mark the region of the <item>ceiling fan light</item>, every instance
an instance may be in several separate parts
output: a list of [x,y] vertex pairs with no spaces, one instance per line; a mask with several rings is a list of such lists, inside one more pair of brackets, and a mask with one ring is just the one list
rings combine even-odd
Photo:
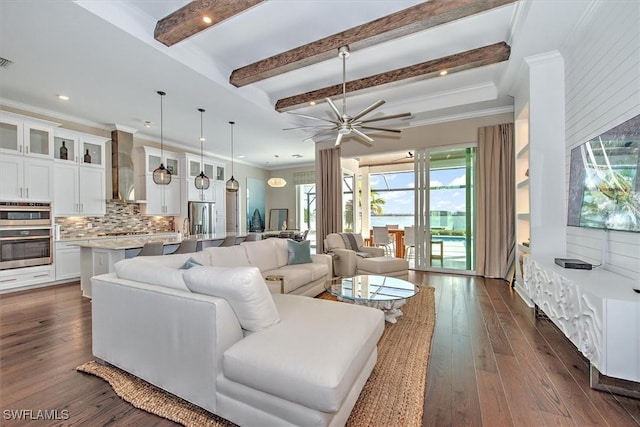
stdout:
[[284,178],[276,177],[271,177],[267,182],[270,187],[279,188],[285,187],[287,182]]

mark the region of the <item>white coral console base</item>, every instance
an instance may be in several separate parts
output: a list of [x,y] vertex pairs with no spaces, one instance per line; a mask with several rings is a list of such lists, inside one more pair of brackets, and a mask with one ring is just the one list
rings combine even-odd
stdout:
[[640,295],[632,289],[639,284],[630,279],[602,269],[586,270],[565,269],[551,263],[544,263],[529,256],[524,259],[524,292],[539,309],[543,311],[599,372],[607,376],[640,383]]

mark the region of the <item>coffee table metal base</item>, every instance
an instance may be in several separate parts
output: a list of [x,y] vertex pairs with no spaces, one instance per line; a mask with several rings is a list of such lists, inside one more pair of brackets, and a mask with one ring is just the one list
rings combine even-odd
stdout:
[[344,302],[353,303],[358,305],[362,305],[382,310],[385,316],[385,320],[390,323],[397,323],[397,318],[403,315],[403,312],[399,309],[408,302],[406,299],[387,301],[356,300],[352,299],[338,297],[337,300]]

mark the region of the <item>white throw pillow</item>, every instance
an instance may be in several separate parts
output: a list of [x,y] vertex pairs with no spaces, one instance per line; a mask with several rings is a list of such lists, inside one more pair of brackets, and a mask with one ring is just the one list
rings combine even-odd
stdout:
[[279,322],[279,315],[268,288],[263,279],[257,267],[234,267],[197,266],[183,272],[183,276],[185,284],[192,292],[224,298],[228,301],[235,313],[243,329],[250,331],[258,331]]

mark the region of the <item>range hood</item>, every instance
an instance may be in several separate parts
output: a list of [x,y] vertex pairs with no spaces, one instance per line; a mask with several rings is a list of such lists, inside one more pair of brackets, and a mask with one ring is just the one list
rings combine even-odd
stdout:
[[112,131],[111,135],[112,143],[112,185],[113,199],[128,202],[145,203],[147,202],[135,199],[134,175],[133,152],[133,133],[125,130],[121,130],[119,126],[116,126],[116,130]]

